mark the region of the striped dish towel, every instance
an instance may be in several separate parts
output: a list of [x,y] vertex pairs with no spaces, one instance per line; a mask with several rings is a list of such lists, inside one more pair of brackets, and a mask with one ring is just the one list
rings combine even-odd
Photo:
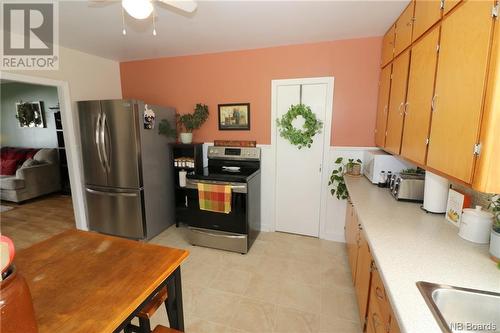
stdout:
[[231,185],[217,185],[213,184],[197,183],[198,190],[199,202],[200,209],[203,210],[227,214],[231,212]]

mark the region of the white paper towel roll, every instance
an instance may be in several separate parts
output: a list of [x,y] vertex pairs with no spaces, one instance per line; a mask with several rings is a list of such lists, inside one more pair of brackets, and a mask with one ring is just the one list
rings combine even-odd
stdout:
[[186,178],[187,172],[185,170],[181,170],[180,172],[179,170],[179,186],[181,187],[185,187],[186,185]]
[[449,190],[449,182],[447,179],[434,174],[426,170],[424,193],[424,201],[423,206],[424,210],[434,213],[446,213],[447,202]]

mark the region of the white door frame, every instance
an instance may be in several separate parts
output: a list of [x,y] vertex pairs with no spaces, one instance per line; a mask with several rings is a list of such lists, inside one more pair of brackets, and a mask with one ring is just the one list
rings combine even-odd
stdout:
[[276,230],[276,188],[277,172],[276,168],[277,164],[276,160],[277,156],[277,138],[278,132],[276,123],[277,113],[277,87],[281,85],[316,84],[327,84],[327,91],[329,92],[327,96],[326,107],[325,122],[323,128],[324,135],[321,174],[322,184],[321,188],[320,219],[318,234],[322,239],[322,232],[325,228],[327,207],[328,191],[328,185],[329,174],[327,173],[329,160],[329,155],[331,135],[333,110],[334,77],[315,77],[313,78],[303,78],[289,79],[271,80],[272,89],[271,98],[271,147],[273,159],[273,177],[274,183],[272,187],[272,197],[274,202],[272,206],[272,219],[273,223],[271,232]]
[[63,134],[66,145],[66,150],[68,166],[68,171],[70,180],[73,206],[75,217],[76,228],[82,230],[88,230],[85,206],[85,200],[83,182],[83,176],[81,158],[81,152],[78,147],[80,147],[78,135],[77,123],[73,109],[73,104],[70,97],[70,91],[68,82],[64,81],[56,80],[33,76],[19,74],[6,72],[2,72],[0,78],[25,83],[53,86],[57,88],[61,114],[61,118],[64,130]]

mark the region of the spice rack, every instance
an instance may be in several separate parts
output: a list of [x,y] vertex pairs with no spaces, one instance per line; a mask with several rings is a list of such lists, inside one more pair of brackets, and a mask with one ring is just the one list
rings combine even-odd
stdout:
[[179,186],[179,172],[183,170],[188,173],[203,173],[203,143],[181,144],[183,143],[171,143],[171,160],[173,164],[175,189],[174,190],[175,196],[176,218],[176,225],[179,226],[179,216],[182,216],[182,212],[186,210],[185,198],[187,197],[186,188]]

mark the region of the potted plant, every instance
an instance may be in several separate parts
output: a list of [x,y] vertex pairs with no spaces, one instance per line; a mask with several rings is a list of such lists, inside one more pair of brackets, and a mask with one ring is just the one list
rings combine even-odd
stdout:
[[333,187],[330,191],[331,195],[335,195],[339,200],[343,200],[348,198],[348,191],[344,179],[344,175],[360,175],[361,171],[361,165],[362,161],[359,159],[349,159],[345,163],[343,157],[338,157],[335,162],[336,166],[332,172],[328,185]]
[[349,175],[358,176],[361,174],[361,165],[362,161],[359,159],[353,160],[355,159],[348,159],[348,160],[345,166],[346,166],[346,171],[345,173]]
[[181,142],[186,144],[188,143],[192,143],[192,134],[193,130],[200,128],[203,123],[207,120],[209,113],[207,105],[203,104],[196,104],[195,108],[193,113],[184,114],[179,116],[179,123],[181,128],[180,139]]
[[494,215],[493,222],[490,239],[490,253],[493,259],[494,260],[500,263],[500,195],[495,195],[490,199],[490,203],[489,207]]

